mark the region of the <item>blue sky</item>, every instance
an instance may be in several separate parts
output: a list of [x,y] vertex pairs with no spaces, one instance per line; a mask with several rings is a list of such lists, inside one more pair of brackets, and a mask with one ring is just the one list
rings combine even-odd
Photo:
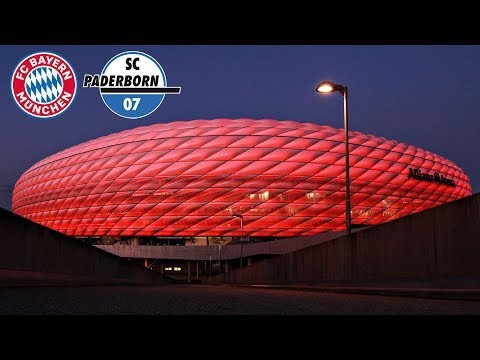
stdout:
[[[461,167],[470,178],[474,193],[480,192],[480,171],[477,146],[480,133],[478,84],[480,84],[480,46],[445,45],[417,46],[396,45],[392,46],[372,45],[346,46],[302,45],[217,45],[213,46],[191,45],[94,45],[51,45],[0,45],[0,108],[2,125],[0,135],[0,206],[10,208],[10,189],[23,172],[36,162],[51,154],[81,142],[119,131],[139,126],[180,120],[224,118],[271,118],[281,120],[294,120],[343,127],[343,107],[341,95],[320,96],[315,91],[315,86],[320,80],[328,79],[349,86],[350,129],[396,140],[429,150],[449,159]],[[153,56],[164,68],[169,86],[182,86],[181,95],[168,95],[158,109],[149,116],[134,120],[120,117],[111,112],[104,104],[97,89],[80,88],[84,73],[100,73],[108,60],[117,54],[129,50],[138,50]],[[74,68],[79,86],[73,103],[69,109],[59,116],[42,120],[27,115],[18,108],[11,95],[10,84],[14,68],[25,56],[38,51],[49,51],[66,58]]]

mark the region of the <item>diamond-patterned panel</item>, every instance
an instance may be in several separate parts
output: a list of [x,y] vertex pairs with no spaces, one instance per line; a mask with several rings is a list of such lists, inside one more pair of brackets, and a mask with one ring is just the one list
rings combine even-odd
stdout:
[[[254,236],[272,236],[279,237],[307,235],[345,228],[345,163],[343,130],[315,124],[290,121],[239,119],[218,119],[177,122],[140,127],[85,142],[48,157],[29,168],[16,183],[12,199],[13,212],[72,236],[240,236],[240,223],[232,214],[244,214],[244,234]],[[353,224],[375,225],[472,194],[469,179],[459,167],[443,157],[413,146],[357,132],[350,132],[350,163],[352,219]],[[456,187],[408,178],[409,168],[420,169],[423,174],[438,172],[455,182]]]

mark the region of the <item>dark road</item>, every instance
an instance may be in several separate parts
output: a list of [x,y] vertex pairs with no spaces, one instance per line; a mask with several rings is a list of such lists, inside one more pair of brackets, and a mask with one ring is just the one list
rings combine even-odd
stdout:
[[0,288],[0,314],[54,314],[69,315],[98,314],[115,315],[130,314],[185,315],[399,315],[403,314],[422,315],[461,315],[480,314],[480,301],[441,300],[363,295],[341,294],[288,290],[218,286],[204,286],[200,285],[188,286],[177,285],[175,286],[105,286]]

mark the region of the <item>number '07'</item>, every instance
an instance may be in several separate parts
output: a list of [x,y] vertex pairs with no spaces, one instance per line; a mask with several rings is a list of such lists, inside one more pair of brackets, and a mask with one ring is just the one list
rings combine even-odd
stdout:
[[136,110],[141,99],[142,98],[128,98],[128,97],[124,99],[123,104],[124,109],[127,111],[133,110],[134,111]]

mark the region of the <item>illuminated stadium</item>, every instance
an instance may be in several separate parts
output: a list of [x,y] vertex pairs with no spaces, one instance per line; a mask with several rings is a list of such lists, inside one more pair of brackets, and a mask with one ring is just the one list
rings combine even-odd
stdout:
[[[95,139],[72,147],[45,158],[28,169],[15,184],[11,206],[15,213],[71,236],[119,241],[135,238],[140,242],[162,239],[181,239],[181,244],[205,244],[204,239],[218,238],[227,243],[241,236],[239,219],[232,216],[242,214],[244,223],[243,235],[259,241],[318,234],[329,231],[345,229],[345,180],[344,131],[328,126],[290,121],[239,119],[183,121],[140,127]],[[457,165],[443,157],[414,146],[357,132],[350,132],[351,223],[357,227],[375,225],[470,195],[471,189],[468,177]]]

